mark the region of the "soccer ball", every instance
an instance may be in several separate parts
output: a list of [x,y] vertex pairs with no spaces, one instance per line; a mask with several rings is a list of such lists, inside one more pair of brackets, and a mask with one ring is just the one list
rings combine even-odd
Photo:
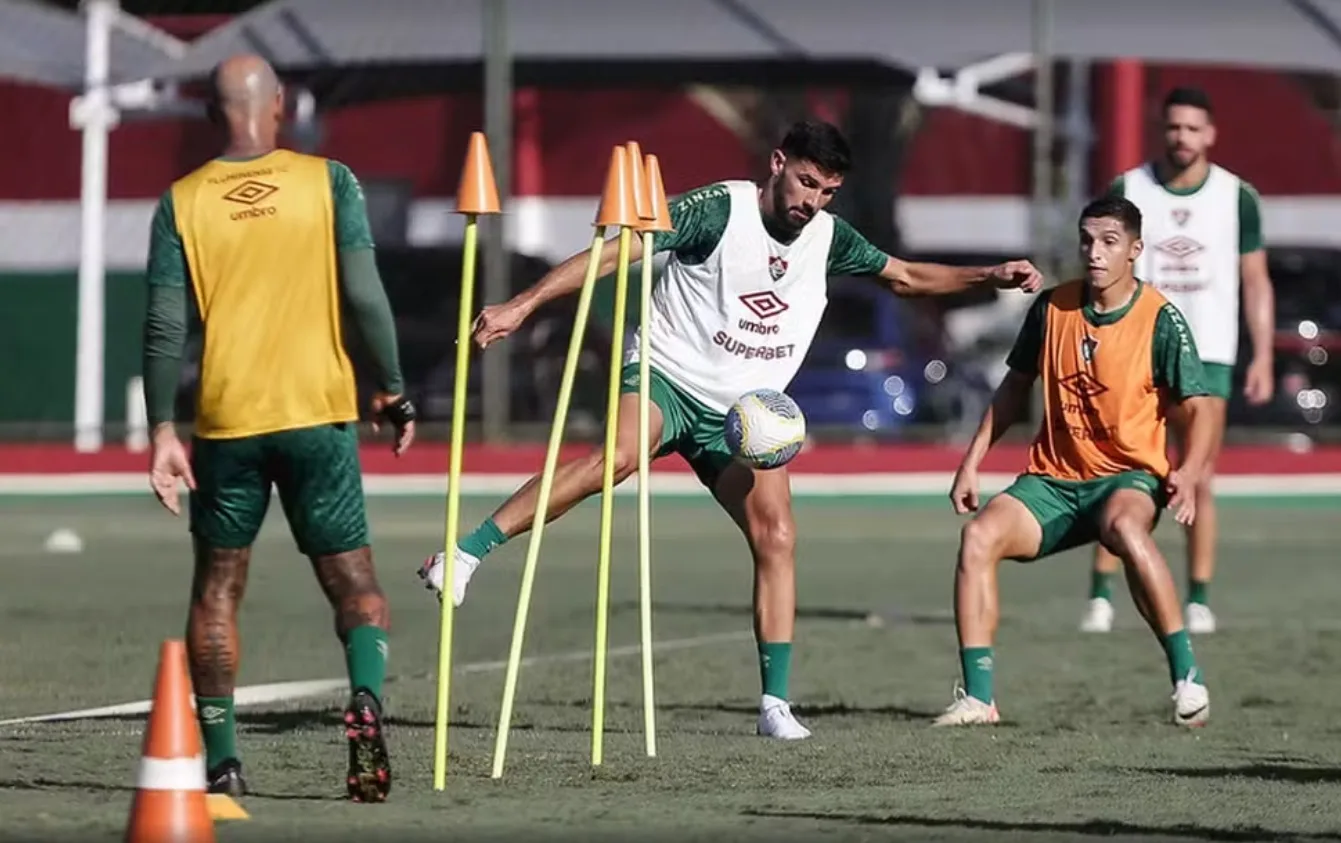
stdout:
[[732,455],[740,461],[755,468],[768,469],[780,467],[791,461],[800,451],[804,443],[806,432],[805,417],[796,402],[786,394],[772,389],[757,389],[742,395],[729,410],[725,419],[725,438]]

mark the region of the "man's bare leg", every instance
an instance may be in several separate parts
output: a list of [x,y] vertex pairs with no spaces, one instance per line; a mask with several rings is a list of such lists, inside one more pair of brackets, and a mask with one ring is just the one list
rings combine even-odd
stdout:
[[955,700],[934,725],[963,725],[995,722],[998,718],[993,689],[994,659],[994,638],[999,619],[998,569],[1002,560],[1010,558],[1031,558],[1039,552],[1042,541],[1042,528],[1035,516],[1021,501],[1007,494],[1000,494],[993,498],[984,509],[963,527],[955,576],[955,612],[965,696]]
[[[454,569],[453,595],[457,606],[462,602],[466,586],[475,569],[487,554],[509,540],[530,530],[539,504],[540,475],[535,475],[501,505],[492,516],[458,541]],[[602,491],[604,475],[604,444],[593,448],[585,455],[560,464],[555,470],[546,517],[546,524],[555,520],[586,499]],[[617,486],[638,469],[638,394],[627,393],[620,396],[614,460],[614,481]],[[427,587],[441,594],[444,575],[443,554],[427,558],[418,573]],[[658,448],[664,425],[662,412],[655,403],[649,401],[649,441],[654,455]]]
[[1199,485],[1196,494],[1196,517],[1193,524],[1185,528],[1187,545],[1188,585],[1185,603],[1185,620],[1189,632],[1193,634],[1206,634],[1215,632],[1216,620],[1209,607],[1208,590],[1215,571],[1218,521],[1212,485],[1215,466],[1222,445],[1226,421],[1226,401],[1216,399],[1212,404],[1217,410],[1212,456],[1207,465],[1205,482]]
[[[598,445],[585,455],[559,465],[555,472],[546,519],[546,525],[565,514],[582,501],[600,492],[603,484],[604,460],[603,445]],[[614,477],[617,485],[638,469],[638,395],[625,393],[620,399],[616,437]],[[510,539],[527,532],[532,526],[539,501],[540,475],[536,474],[495,511],[491,519],[503,535]],[[657,449],[663,426],[661,410],[649,401],[649,438],[653,452]]]
[[761,735],[785,739],[804,739],[811,733],[793,717],[789,703],[789,680],[796,607],[795,563],[796,533],[787,469],[753,470],[738,463],[731,463],[722,471],[713,488],[714,497],[742,531],[751,553],[754,570],[753,606],[755,635],[760,659],[762,693],[758,731]]
[[1146,493],[1131,489],[1122,489],[1115,492],[1106,503],[1101,523],[1101,542],[1122,560],[1134,602],[1163,647],[1169,665],[1171,682],[1175,690],[1175,723],[1192,726],[1204,724],[1209,714],[1209,697],[1192,649],[1189,635],[1184,627],[1177,589],[1167,563],[1151,535],[1156,512],[1154,502]]
[[206,755],[206,765],[211,791],[240,796],[245,792],[236,743],[236,728],[233,694],[240,661],[240,647],[237,616],[245,591],[251,553],[250,548],[212,548],[196,537],[194,544],[195,561],[186,638],[189,665]]
[[348,796],[357,802],[380,802],[386,799],[391,786],[391,769],[383,725],[382,697],[388,656],[389,605],[377,580],[370,547],[364,546],[345,552],[311,557],[313,570],[333,610],[335,631],[345,650],[351,697],[345,713],[346,736],[349,742],[349,769],[346,780]]

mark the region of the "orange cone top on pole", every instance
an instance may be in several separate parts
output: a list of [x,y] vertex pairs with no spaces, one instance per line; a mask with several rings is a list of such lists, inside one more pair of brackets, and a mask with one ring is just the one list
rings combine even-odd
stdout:
[[483,132],[472,132],[458,190],[456,213],[465,214],[501,214],[501,207],[486,138]]
[[644,166],[644,161],[639,144],[635,141],[628,141],[626,145],[635,198],[635,211],[641,222],[653,218],[652,206],[646,190],[646,182]]
[[641,220],[637,229],[641,232],[670,232],[675,230],[671,218],[666,194],[657,156],[649,153],[645,158],[645,184],[650,206],[653,211],[651,219]]
[[192,692],[184,641],[168,640],[161,646],[152,706],[145,733],[134,798],[125,837],[126,843],[215,843],[215,834],[206,799],[205,767],[200,735],[191,700]]
[[599,208],[594,225],[601,226],[636,226],[639,221],[637,214],[636,200],[633,188],[633,181],[627,149],[623,145],[614,147]]

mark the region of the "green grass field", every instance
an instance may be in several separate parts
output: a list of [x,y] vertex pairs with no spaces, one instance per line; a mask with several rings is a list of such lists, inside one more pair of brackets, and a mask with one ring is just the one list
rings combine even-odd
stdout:
[[[947,704],[958,672],[950,601],[957,521],[940,503],[800,502],[800,605],[792,697],[815,738],[787,745],[753,737],[759,676],[750,633],[750,572],[742,541],[726,519],[703,500],[654,503],[654,637],[667,644],[657,654],[659,758],[644,758],[642,747],[634,506],[626,498],[617,503],[610,670],[605,765],[594,772],[588,760],[598,504],[590,503],[547,530],[525,652],[538,660],[522,671],[505,777],[493,782],[489,771],[525,541],[516,541],[489,558],[458,617],[448,788],[431,790],[437,605],[412,574],[421,558],[442,541],[438,501],[379,499],[371,503],[377,559],[393,613],[389,735],[397,779],[388,804],[362,807],[342,802],[344,759],[339,693],[241,710],[240,741],[251,789],[248,821],[218,824],[219,840],[763,840],[1055,841],[1080,839],[1256,841],[1341,840],[1341,631],[1337,504],[1259,505],[1231,502],[1222,507],[1222,571],[1212,593],[1223,631],[1195,642],[1212,689],[1212,725],[1194,733],[1169,726],[1169,683],[1163,655],[1123,593],[1114,635],[1085,638],[1075,631],[1088,585],[1084,552],[1003,569],[1003,618],[998,643],[998,693],[1005,723],[994,729],[931,731],[927,720]],[[0,719],[146,699],[150,692],[158,644],[182,633],[190,567],[184,521],[174,521],[147,498],[1,500]],[[132,795],[143,717],[0,727],[0,840],[119,840]],[[260,541],[243,615],[242,685],[342,677],[344,668],[327,607],[276,515]],[[42,540],[57,527],[75,527],[87,543],[81,555],[47,555]],[[1167,524],[1159,535],[1182,581],[1181,536]],[[467,526],[486,514],[488,500],[465,505]]]

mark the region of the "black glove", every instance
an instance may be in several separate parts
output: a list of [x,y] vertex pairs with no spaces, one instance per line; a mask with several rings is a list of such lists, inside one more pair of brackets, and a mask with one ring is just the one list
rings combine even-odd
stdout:
[[382,412],[383,417],[399,428],[403,428],[410,422],[415,420],[417,416],[415,405],[408,397],[402,396],[398,400],[383,407]]

